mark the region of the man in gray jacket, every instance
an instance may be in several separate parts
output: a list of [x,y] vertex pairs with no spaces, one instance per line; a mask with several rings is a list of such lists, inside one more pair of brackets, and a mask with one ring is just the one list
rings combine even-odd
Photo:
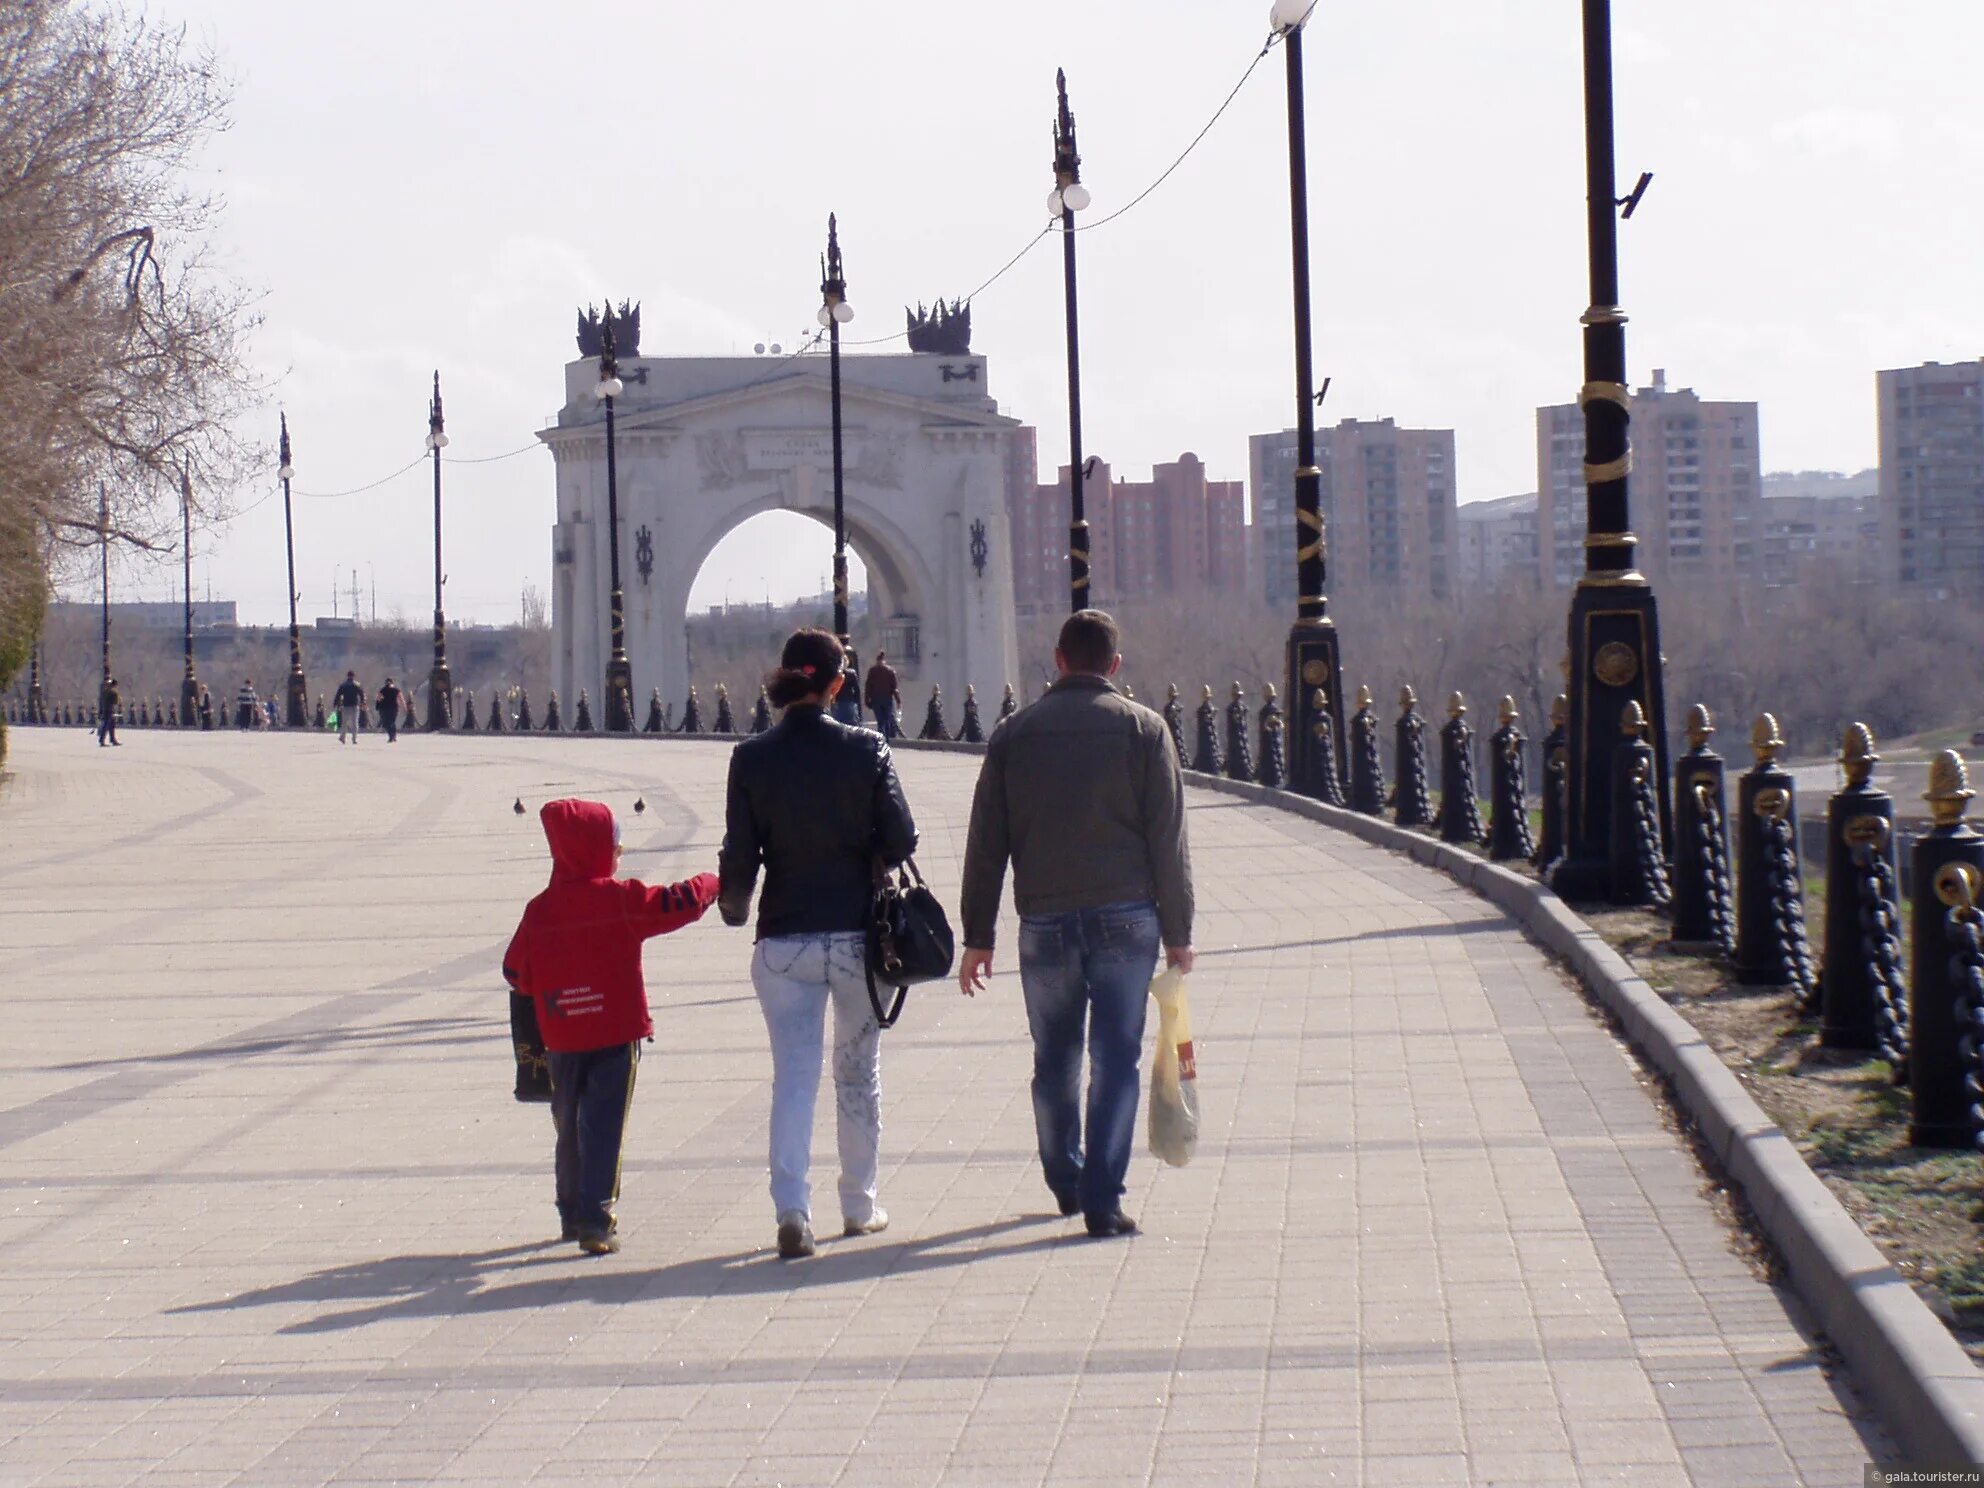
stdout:
[[[1121,663],[1117,624],[1104,612],[1084,609],[1064,622],[1055,657],[1061,676],[1043,698],[1009,718],[993,734],[976,788],[963,873],[961,988],[968,997],[985,987],[993,965],[994,930],[1008,859],[1013,866],[1022,988],[1034,1047],[1033,1102],[1044,1177],[1064,1216],[1082,1212],[1090,1235],[1100,1238],[1136,1233],[1136,1223],[1120,1209],[1139,1102],[1139,1064],[1148,990],[1161,944],[1169,965],[1191,970],[1193,901],[1181,774],[1177,753],[1162,717],[1122,696],[1109,682]],[[1079,1084],[1085,1043],[1090,1066],[1084,1146]]]

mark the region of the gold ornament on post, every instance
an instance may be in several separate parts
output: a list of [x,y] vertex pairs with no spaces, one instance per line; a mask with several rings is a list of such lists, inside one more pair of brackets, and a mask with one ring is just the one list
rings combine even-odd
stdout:
[[1954,749],[1944,749],[1930,761],[1929,788],[1924,797],[1930,808],[1933,824],[1938,827],[1954,827],[1962,824],[1969,803],[1976,794],[1968,787],[1966,763]]
[[1862,788],[1868,785],[1874,767],[1882,757],[1876,752],[1874,737],[1869,726],[1856,721],[1848,727],[1844,734],[1838,762],[1842,766],[1848,788]]
[[1751,731],[1751,742],[1757,764],[1761,766],[1773,765],[1786,746],[1780,732],[1778,722],[1772,714],[1766,712],[1757,719]]
[[1685,735],[1692,750],[1699,751],[1706,749],[1717,730],[1711,712],[1705,705],[1698,703],[1691,706],[1686,717]]

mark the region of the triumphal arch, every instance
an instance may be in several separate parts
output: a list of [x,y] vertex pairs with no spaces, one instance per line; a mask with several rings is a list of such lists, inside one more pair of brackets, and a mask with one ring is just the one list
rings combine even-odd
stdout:
[[[1018,671],[1006,492],[1016,420],[1001,414],[990,394],[986,359],[965,349],[841,357],[845,513],[850,545],[867,567],[871,610],[906,689],[941,685],[952,721],[968,683],[990,708]],[[710,550],[730,531],[758,513],[785,509],[819,519],[822,572],[830,558],[833,493],[829,364],[824,352],[784,358],[639,356],[637,322],[614,316],[623,393],[615,400],[615,464],[621,573],[637,720],[653,688],[679,712],[690,683],[685,624],[689,591]],[[554,684],[569,709],[582,689],[590,693],[598,719],[610,644],[607,452],[604,410],[593,394],[599,380],[598,342],[581,321],[581,357],[564,368],[564,406],[540,436],[554,455],[556,487],[552,588]]]

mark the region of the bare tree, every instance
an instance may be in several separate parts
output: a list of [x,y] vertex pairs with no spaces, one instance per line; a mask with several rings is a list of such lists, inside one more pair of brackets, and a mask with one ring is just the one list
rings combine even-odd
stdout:
[[181,475],[190,475],[203,515],[214,515],[248,462],[230,428],[257,393],[243,366],[242,340],[252,323],[248,295],[215,267],[208,250],[220,204],[187,186],[187,168],[204,142],[225,126],[229,89],[212,54],[144,17],[62,0],[10,0],[0,8],[0,533],[0,683],[13,670],[38,620],[50,578],[97,540],[96,488],[100,481],[112,494],[109,525],[112,541],[155,550],[175,543]]

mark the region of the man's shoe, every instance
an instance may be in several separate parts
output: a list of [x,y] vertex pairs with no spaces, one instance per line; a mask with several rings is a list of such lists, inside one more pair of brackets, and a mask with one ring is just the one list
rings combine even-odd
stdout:
[[790,1260],[811,1257],[817,1252],[808,1217],[802,1212],[794,1210],[780,1216],[777,1239],[778,1253],[781,1259]]
[[1119,1209],[1104,1215],[1089,1215],[1086,1220],[1086,1229],[1090,1237],[1100,1239],[1127,1236],[1138,1233],[1138,1224]]
[[598,1256],[617,1253],[621,1249],[619,1237],[612,1230],[585,1230],[578,1233],[578,1245],[586,1254]]
[[877,1205],[865,1221],[844,1218],[844,1236],[851,1237],[876,1234],[888,1229],[889,1217],[885,1209]]
[[1073,1191],[1055,1191],[1055,1196],[1060,1214],[1064,1217],[1071,1217],[1080,1211],[1079,1196]]
[[578,1226],[569,1220],[562,1223],[560,1239],[564,1242],[574,1242],[579,1238],[580,1232]]

